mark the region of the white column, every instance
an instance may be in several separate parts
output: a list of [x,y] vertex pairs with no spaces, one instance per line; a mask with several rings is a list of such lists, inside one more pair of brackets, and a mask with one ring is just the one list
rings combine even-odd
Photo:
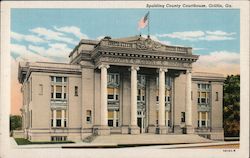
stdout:
[[144,115],[142,111],[142,116],[141,120],[142,118],[141,123],[141,133],[144,133]]
[[202,121],[201,123],[202,119],[202,112],[199,112],[199,126],[201,129],[202,123]]
[[168,123],[169,113],[167,110],[165,115],[167,116],[165,117],[166,123],[166,127],[168,127]]
[[158,124],[160,126],[165,126],[165,121],[164,117],[165,113],[165,73],[167,70],[168,69],[160,68],[159,71],[159,105]]
[[54,90],[53,93],[53,99],[57,98],[56,97],[56,85],[53,85]]
[[186,73],[186,125],[188,126],[192,126],[192,111],[191,96],[191,70],[187,70]]
[[62,92],[61,99],[65,98],[64,97],[64,77],[62,77],[62,90],[61,94]]
[[61,123],[61,127],[64,127],[65,126],[64,122],[65,116],[65,110],[62,110],[62,114]]
[[114,110],[113,115],[113,127],[116,127],[116,118],[117,120],[116,114],[117,116],[116,110]]
[[109,65],[101,65],[100,64],[99,69],[101,69],[101,92],[100,90],[101,94],[101,125],[103,126],[107,126],[108,118],[107,101],[107,70],[109,67]]
[[131,120],[130,125],[133,126],[137,126],[137,72],[139,69],[139,67],[137,66],[132,66],[131,69]]
[[208,127],[208,112],[205,112],[206,116],[205,114],[206,118],[205,116],[206,119],[205,122],[205,126]]
[[53,127],[56,127],[56,110],[54,108],[53,113]]

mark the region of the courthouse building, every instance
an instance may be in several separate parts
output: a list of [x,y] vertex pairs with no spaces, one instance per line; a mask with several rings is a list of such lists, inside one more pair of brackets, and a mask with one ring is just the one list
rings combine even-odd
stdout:
[[219,140],[223,140],[224,136],[223,125],[223,83],[225,79],[223,75],[208,73],[197,73],[192,71],[192,64],[198,60],[198,56],[192,54],[192,47],[171,46],[162,44],[153,40],[149,37],[134,36],[132,37],[113,39],[110,37],[105,37],[99,41],[82,39],[79,43],[69,55],[70,63],[30,62],[20,63],[19,67],[18,76],[19,81],[22,85],[23,103],[22,112],[24,137],[32,141],[48,141],[81,140],[92,134],[102,135],[123,134],[139,134],[143,133],[166,134],[197,134],[210,139]]

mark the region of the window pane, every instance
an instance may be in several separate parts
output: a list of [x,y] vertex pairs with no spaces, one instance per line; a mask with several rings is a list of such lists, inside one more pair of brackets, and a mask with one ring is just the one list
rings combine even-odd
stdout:
[[62,98],[62,93],[56,93],[56,98]]
[[56,121],[56,125],[57,127],[61,127],[61,119],[57,119]]
[[108,120],[108,126],[113,127],[113,120]]
[[205,126],[205,121],[202,121],[202,126]]
[[56,82],[62,82],[62,77],[56,77]]
[[141,100],[139,95],[138,97],[137,95],[137,101],[140,101]]
[[64,82],[67,82],[67,77],[64,77]]
[[206,98],[201,98],[201,103],[206,103]]
[[114,95],[108,95],[108,99],[114,99]]
[[202,84],[202,89],[206,89],[206,84]]
[[53,94],[54,90],[54,86],[51,86],[51,91]]
[[141,89],[138,89],[138,94],[140,97],[141,93]]

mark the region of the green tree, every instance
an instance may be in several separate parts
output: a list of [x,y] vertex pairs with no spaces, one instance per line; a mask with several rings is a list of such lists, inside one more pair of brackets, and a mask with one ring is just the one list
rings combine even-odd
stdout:
[[224,120],[223,121],[225,133],[225,136],[239,136],[240,124],[240,75],[230,75],[232,76],[227,76],[227,77],[224,83],[224,90],[223,106],[224,104],[223,111],[223,116]]
[[22,120],[21,116],[17,115],[10,115],[10,128],[11,134],[13,130],[20,130],[22,127]]

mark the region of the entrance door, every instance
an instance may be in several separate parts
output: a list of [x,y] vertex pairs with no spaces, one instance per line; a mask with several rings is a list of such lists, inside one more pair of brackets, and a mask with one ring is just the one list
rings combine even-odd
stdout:
[[138,116],[137,120],[137,124],[140,129],[140,133],[142,133],[142,118],[139,118]]

